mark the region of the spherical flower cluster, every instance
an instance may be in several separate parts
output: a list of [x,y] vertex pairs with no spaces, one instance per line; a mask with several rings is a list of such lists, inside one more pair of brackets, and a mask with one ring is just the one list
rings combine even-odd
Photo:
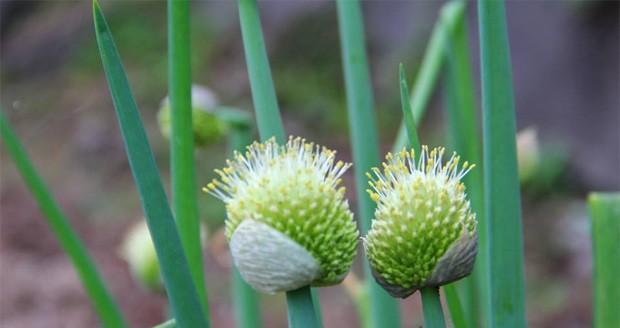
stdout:
[[414,151],[403,151],[394,156],[388,153],[382,170],[374,168],[369,176],[371,188],[368,192],[372,198],[378,204],[370,231],[364,239],[364,245],[375,279],[391,294],[396,297],[407,297],[420,288],[431,286],[436,287],[459,279],[471,273],[477,251],[477,222],[465,193],[465,187],[460,180],[474,166],[466,162],[459,169],[459,156],[453,154],[446,164],[441,164],[445,149],[437,147],[429,152],[428,147],[423,147],[419,159],[416,164]]
[[347,201],[344,197],[345,188],[340,186],[342,174],[351,166],[340,161],[335,162],[335,152],[298,138],[291,137],[285,145],[278,145],[273,138],[264,143],[253,143],[244,154],[235,153],[233,160],[227,161],[228,167],[215,172],[221,177],[210,182],[204,190],[225,201],[228,216],[226,223],[226,235],[230,243],[232,257],[243,278],[256,289],[266,292],[290,291],[308,285],[318,286],[339,283],[344,277],[352,264],[359,234]]

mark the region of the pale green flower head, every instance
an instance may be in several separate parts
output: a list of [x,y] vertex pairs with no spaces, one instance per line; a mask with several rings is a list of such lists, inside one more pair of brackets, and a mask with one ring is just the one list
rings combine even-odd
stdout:
[[[215,94],[207,88],[193,84],[192,89],[192,121],[194,136],[194,142],[196,147],[201,147],[215,143],[225,136],[228,130],[228,125],[218,114],[217,100]],[[166,138],[170,138],[171,128],[170,106],[168,96],[162,102],[158,115],[158,120],[161,132]]]
[[420,288],[430,286],[436,287],[459,279],[467,275],[472,271],[477,251],[477,222],[465,193],[465,186],[460,180],[474,166],[466,162],[459,168],[459,157],[454,153],[446,164],[442,164],[444,148],[436,148],[430,151],[423,145],[420,157],[417,161],[413,150],[409,152],[404,150],[395,156],[388,153],[382,170],[373,167],[373,174],[368,174],[371,188],[368,192],[377,205],[372,226],[364,240],[364,246],[375,278],[392,296],[405,298]]
[[293,290],[308,285],[319,286],[340,283],[349,269],[355,255],[359,234],[347,201],[344,197],[345,191],[340,178],[350,165],[339,161],[335,163],[335,152],[298,138],[291,137],[285,145],[278,145],[274,138],[262,143],[253,143],[244,154],[235,153],[233,160],[227,161],[228,167],[216,171],[221,178],[211,181],[204,190],[225,201],[228,216],[226,222],[226,236],[230,243],[232,257],[243,278],[256,289],[268,293]]

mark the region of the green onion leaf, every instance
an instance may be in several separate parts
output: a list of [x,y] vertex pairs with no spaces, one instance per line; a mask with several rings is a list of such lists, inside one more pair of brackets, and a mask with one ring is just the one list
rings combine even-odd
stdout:
[[405,75],[404,68],[402,62],[399,66],[399,75],[400,81],[399,85],[400,87],[401,105],[409,143],[416,153],[418,153],[421,151],[419,138],[418,137],[415,120],[410,106],[409,99],[408,86]]
[[275,90],[263,37],[256,0],[239,0],[239,12],[244,48],[248,70],[253,101],[256,113],[257,124],[261,140],[265,141],[274,136],[279,143],[285,142],[284,130],[280,114]]
[[[449,37],[450,32],[456,21],[462,18],[463,11],[456,11],[456,15],[442,15],[435,25],[433,30],[421,64],[411,91],[410,105],[414,120],[416,124],[420,124],[436,86],[436,82],[440,72],[444,59],[444,54],[445,44]],[[397,152],[401,150],[407,144],[407,135],[404,119],[399,129],[392,151]],[[443,6],[442,13],[450,6],[453,6],[450,2]]]
[[191,68],[190,45],[190,4],[188,0],[168,0],[168,25],[169,59],[168,71],[169,77],[169,94],[171,117],[171,136],[170,141],[172,200],[177,225],[194,283],[196,287],[205,315],[209,314],[204,275],[200,236],[200,226],[196,193],[196,177],[194,163],[194,138],[192,122]]
[[85,247],[56,202],[32,163],[18,138],[12,130],[2,111],[0,109],[0,132],[8,153],[11,157],[42,212],[64,251],[69,257],[104,326],[110,328],[127,327],[123,317],[103,281]]
[[[487,231],[484,219],[483,206],[481,142],[477,113],[478,106],[475,97],[475,91],[469,54],[470,50],[466,22],[463,14],[466,4],[462,1],[452,1],[444,6],[441,16],[443,20],[453,22],[453,27],[446,45],[446,54],[445,85],[450,139],[452,147],[457,151],[464,160],[474,163],[478,166],[465,176],[463,180],[470,200],[478,221],[478,253],[473,275],[457,283],[461,287],[465,317],[468,325],[455,327],[476,327],[481,326],[481,315],[486,312],[486,301],[488,281],[485,277],[488,271],[487,258]],[[450,306],[452,301],[451,297],[446,297]]]
[[131,169],[139,192],[142,205],[161,267],[163,277],[174,317],[179,327],[209,327],[208,322],[203,312],[176,226],[143,125],[124,70],[110,31],[98,3],[93,1],[93,11],[95,28],[100,54],[123,137]]
[[518,328],[526,326],[525,303],[524,261],[519,182],[517,169],[515,113],[507,29],[505,18],[504,0],[481,0],[478,5],[481,59],[483,126],[485,216],[488,233],[488,275],[489,291],[487,321],[488,327],[499,327]]

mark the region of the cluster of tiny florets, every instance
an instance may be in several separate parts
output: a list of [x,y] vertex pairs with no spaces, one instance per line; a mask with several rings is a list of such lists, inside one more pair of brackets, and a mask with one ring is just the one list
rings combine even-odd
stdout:
[[430,151],[424,146],[417,162],[414,151],[402,151],[395,156],[388,153],[382,170],[376,168],[372,169],[373,174],[367,174],[371,188],[368,192],[377,205],[372,227],[364,240],[365,247],[372,269],[388,284],[408,288],[420,286],[429,278],[439,260],[456,240],[465,233],[472,235],[476,232],[476,219],[470,208],[461,179],[474,166],[466,162],[459,168],[460,157],[455,154],[443,165],[444,148],[436,148]]
[[[192,85],[191,91],[192,115],[192,128],[194,136],[194,145],[197,147],[208,146],[222,139],[228,131],[227,123],[221,117],[221,113],[218,112],[218,102],[216,94],[208,88],[200,85]],[[166,97],[162,102],[157,116],[161,132],[163,136],[169,139],[171,134],[171,110],[169,97]]]
[[354,258],[358,236],[358,232],[348,203],[344,196],[345,188],[340,186],[342,174],[351,166],[340,161],[335,162],[335,151],[305,141],[305,139],[291,137],[285,145],[278,145],[274,138],[262,143],[256,142],[249,146],[244,154],[236,152],[232,160],[227,161],[227,168],[215,171],[220,177],[208,184],[205,190],[225,202],[228,216],[225,229],[229,240],[241,222],[250,219],[264,223],[284,234],[305,248],[320,264],[322,276],[313,283],[318,285],[338,282],[348,270]]

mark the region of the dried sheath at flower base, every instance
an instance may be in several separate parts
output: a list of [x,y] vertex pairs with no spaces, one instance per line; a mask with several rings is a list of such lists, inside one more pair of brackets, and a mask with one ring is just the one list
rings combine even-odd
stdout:
[[382,170],[373,169],[373,175],[369,174],[371,188],[369,192],[377,207],[371,229],[364,239],[364,246],[375,278],[392,296],[404,298],[424,287],[437,287],[459,279],[471,273],[477,251],[477,221],[466,197],[464,184],[459,180],[474,166],[466,162],[459,169],[459,157],[454,154],[446,164],[442,164],[444,148],[436,148],[429,152],[427,147],[423,147],[417,164],[414,152],[402,151],[395,156],[388,154]]
[[243,278],[256,289],[268,293],[294,290],[304,286],[321,286],[339,283],[347,273],[354,258],[359,234],[347,201],[344,197],[345,189],[340,186],[341,176],[351,164],[335,161],[335,152],[298,138],[291,137],[285,145],[278,145],[273,138],[264,143],[253,143],[245,154],[235,153],[233,160],[227,162],[228,167],[216,171],[221,178],[213,180],[204,190],[225,201],[228,216],[226,223],[226,235],[229,242],[233,259]]

